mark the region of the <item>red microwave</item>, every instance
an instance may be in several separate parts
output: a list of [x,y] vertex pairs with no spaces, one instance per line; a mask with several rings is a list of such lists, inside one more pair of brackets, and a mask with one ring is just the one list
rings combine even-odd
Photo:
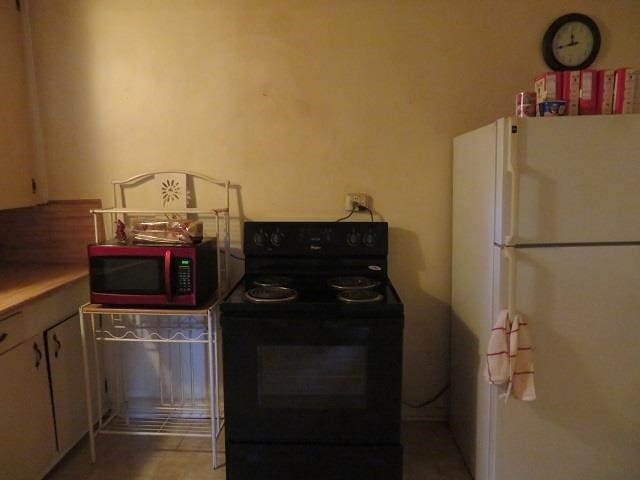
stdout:
[[217,256],[215,239],[206,239],[200,243],[192,245],[129,244],[93,244],[88,246],[90,285],[90,298],[92,303],[110,305],[181,307],[192,307],[200,305],[212,298],[217,288]]

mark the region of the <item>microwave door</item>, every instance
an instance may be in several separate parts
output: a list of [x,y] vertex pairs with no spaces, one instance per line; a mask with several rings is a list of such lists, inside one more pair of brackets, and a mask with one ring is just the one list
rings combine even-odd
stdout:
[[164,270],[164,257],[126,256],[95,256],[90,258],[91,276],[91,291],[104,297],[101,301],[107,301],[110,297],[113,301],[119,296],[124,302],[129,297],[166,296],[166,284]]

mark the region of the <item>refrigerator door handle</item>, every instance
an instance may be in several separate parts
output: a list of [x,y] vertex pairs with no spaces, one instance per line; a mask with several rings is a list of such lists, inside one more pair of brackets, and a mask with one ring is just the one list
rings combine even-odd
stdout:
[[509,314],[509,320],[513,319],[516,312],[516,248],[512,246],[503,247],[504,254],[507,260],[508,267],[507,274],[507,310]]
[[511,194],[510,217],[509,234],[504,238],[506,245],[515,245],[518,232],[519,186],[519,171],[517,161],[517,141],[518,125],[511,120],[508,123],[509,132],[507,138],[507,150],[508,154],[507,165],[507,170],[511,177]]

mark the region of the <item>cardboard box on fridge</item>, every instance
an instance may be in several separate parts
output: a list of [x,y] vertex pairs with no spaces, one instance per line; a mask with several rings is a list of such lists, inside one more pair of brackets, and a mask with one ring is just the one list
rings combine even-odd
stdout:
[[588,69],[580,71],[579,104],[579,115],[589,115],[597,113],[597,96],[598,74],[597,70]]
[[613,69],[598,70],[597,92],[596,97],[596,114],[613,114],[613,98],[615,79],[615,70]]
[[536,100],[537,104],[550,100],[562,100],[562,72],[557,72],[549,71],[551,72],[546,72],[534,78],[534,88],[536,95]]
[[562,93],[560,99],[567,102],[566,115],[579,115],[580,88],[581,72],[576,70],[574,71],[567,70],[562,72]]
[[640,86],[637,85],[640,80],[640,74],[636,69],[630,68],[620,68],[615,71],[613,102],[613,114],[620,114],[637,113],[640,100]]

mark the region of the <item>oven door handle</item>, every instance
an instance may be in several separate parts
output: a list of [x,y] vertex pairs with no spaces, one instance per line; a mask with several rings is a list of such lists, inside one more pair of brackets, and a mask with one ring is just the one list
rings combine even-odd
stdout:
[[326,339],[331,339],[331,343],[341,343],[343,342],[352,343],[356,345],[363,345],[369,343],[370,333],[370,328],[362,325],[345,325],[345,321],[335,320],[326,320],[321,323],[320,330]]
[[345,326],[344,321],[334,320],[323,320],[321,324],[322,328],[330,329],[334,329],[345,328]]
[[314,345],[326,344],[331,345],[365,345],[369,343],[371,338],[371,327],[362,324],[354,325],[342,320],[323,320],[319,322],[301,320],[297,321],[285,318],[271,318],[260,321],[258,337],[270,344],[276,338],[285,344]]

